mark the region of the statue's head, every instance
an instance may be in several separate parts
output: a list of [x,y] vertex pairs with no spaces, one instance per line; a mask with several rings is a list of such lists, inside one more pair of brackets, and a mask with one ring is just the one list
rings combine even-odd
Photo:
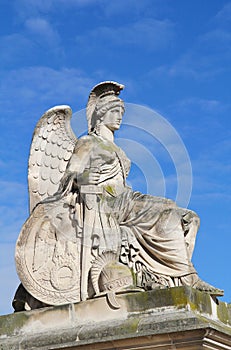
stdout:
[[119,109],[121,112],[121,116],[124,112],[124,103],[118,96],[120,92],[124,87],[124,86],[118,83],[108,81],[97,84],[92,90],[89,96],[87,107],[88,134],[96,132],[97,126],[104,122],[104,117],[108,111],[113,110]]

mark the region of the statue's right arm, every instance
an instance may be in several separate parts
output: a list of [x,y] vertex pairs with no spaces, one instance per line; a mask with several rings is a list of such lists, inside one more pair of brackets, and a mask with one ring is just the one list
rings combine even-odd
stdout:
[[67,172],[73,174],[76,183],[78,187],[82,185],[89,184],[97,184],[100,176],[99,172],[95,168],[91,168],[91,156],[94,150],[94,142],[88,135],[78,140],[77,144],[75,148],[72,156],[69,161],[67,168]]

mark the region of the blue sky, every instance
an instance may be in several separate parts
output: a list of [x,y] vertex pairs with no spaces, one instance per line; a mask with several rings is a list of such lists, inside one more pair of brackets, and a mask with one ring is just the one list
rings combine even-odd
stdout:
[[[133,140],[129,144],[132,149],[137,145],[137,152],[132,152],[131,156],[142,151],[153,158],[155,185],[159,181],[158,176],[165,179],[166,195],[175,200],[176,194],[176,165],[171,153],[153,137],[153,132],[157,135],[158,131],[148,118],[144,127],[139,127],[139,120],[145,120],[145,107],[156,111],[170,122],[167,131],[175,130],[186,147],[192,169],[193,184],[189,206],[198,213],[201,219],[201,225],[194,254],[193,261],[201,278],[225,290],[224,301],[231,302],[230,257],[231,235],[230,231],[231,223],[230,208],[231,200],[230,177],[231,132],[230,127],[231,101],[231,2],[223,0],[196,0],[192,1],[178,0],[119,0],[115,1],[97,0],[2,0],[0,6],[0,134],[0,275],[1,283],[0,314],[12,313],[11,301],[18,283],[14,265],[14,246],[22,225],[28,216],[27,163],[30,144],[34,127],[44,111],[57,104],[69,104],[74,112],[85,108],[89,91],[97,83],[104,80],[115,80],[127,86],[121,96],[126,102],[145,106],[140,117],[134,113],[134,122],[131,113],[124,117],[125,125],[118,134],[119,138]],[[144,182],[151,181],[144,164],[132,158],[134,165],[129,180],[135,188],[145,192]],[[76,132],[80,131],[84,113],[77,113]],[[187,175],[184,185],[191,184]],[[174,156],[178,155],[179,148],[175,148]]]

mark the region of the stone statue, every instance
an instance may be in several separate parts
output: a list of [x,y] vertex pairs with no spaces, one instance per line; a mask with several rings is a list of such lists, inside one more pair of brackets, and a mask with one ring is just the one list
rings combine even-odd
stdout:
[[29,161],[29,172],[28,176],[31,214],[20,232],[16,248],[16,265],[18,274],[22,284],[17,291],[13,304],[16,310],[23,309],[26,302],[32,308],[48,305],[58,305],[73,302],[78,302],[105,294],[113,307],[118,307],[114,294],[137,290],[148,290],[186,285],[216,296],[223,295],[223,291],[208,284],[200,279],[191,262],[199,221],[198,216],[190,210],[177,207],[172,200],[142,194],[134,191],[125,184],[130,167],[130,162],[123,151],[114,143],[114,132],[119,129],[124,111],[124,103],[118,96],[124,86],[115,82],[102,82],[94,87],[90,94],[87,107],[88,135],[77,140],[70,127],[71,109],[67,106],[57,106],[47,111],[38,123],[33,136]]

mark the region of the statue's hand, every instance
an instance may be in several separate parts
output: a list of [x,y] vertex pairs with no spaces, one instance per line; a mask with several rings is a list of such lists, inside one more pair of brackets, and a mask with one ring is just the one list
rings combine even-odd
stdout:
[[100,173],[96,170],[93,170],[93,172],[91,168],[91,172],[89,174],[89,182],[87,183],[92,184],[98,184],[99,182],[100,177]]
[[100,175],[99,170],[96,168],[86,169],[83,173],[79,174],[77,174],[77,184],[80,185],[84,185],[91,184],[96,185],[99,183]]

